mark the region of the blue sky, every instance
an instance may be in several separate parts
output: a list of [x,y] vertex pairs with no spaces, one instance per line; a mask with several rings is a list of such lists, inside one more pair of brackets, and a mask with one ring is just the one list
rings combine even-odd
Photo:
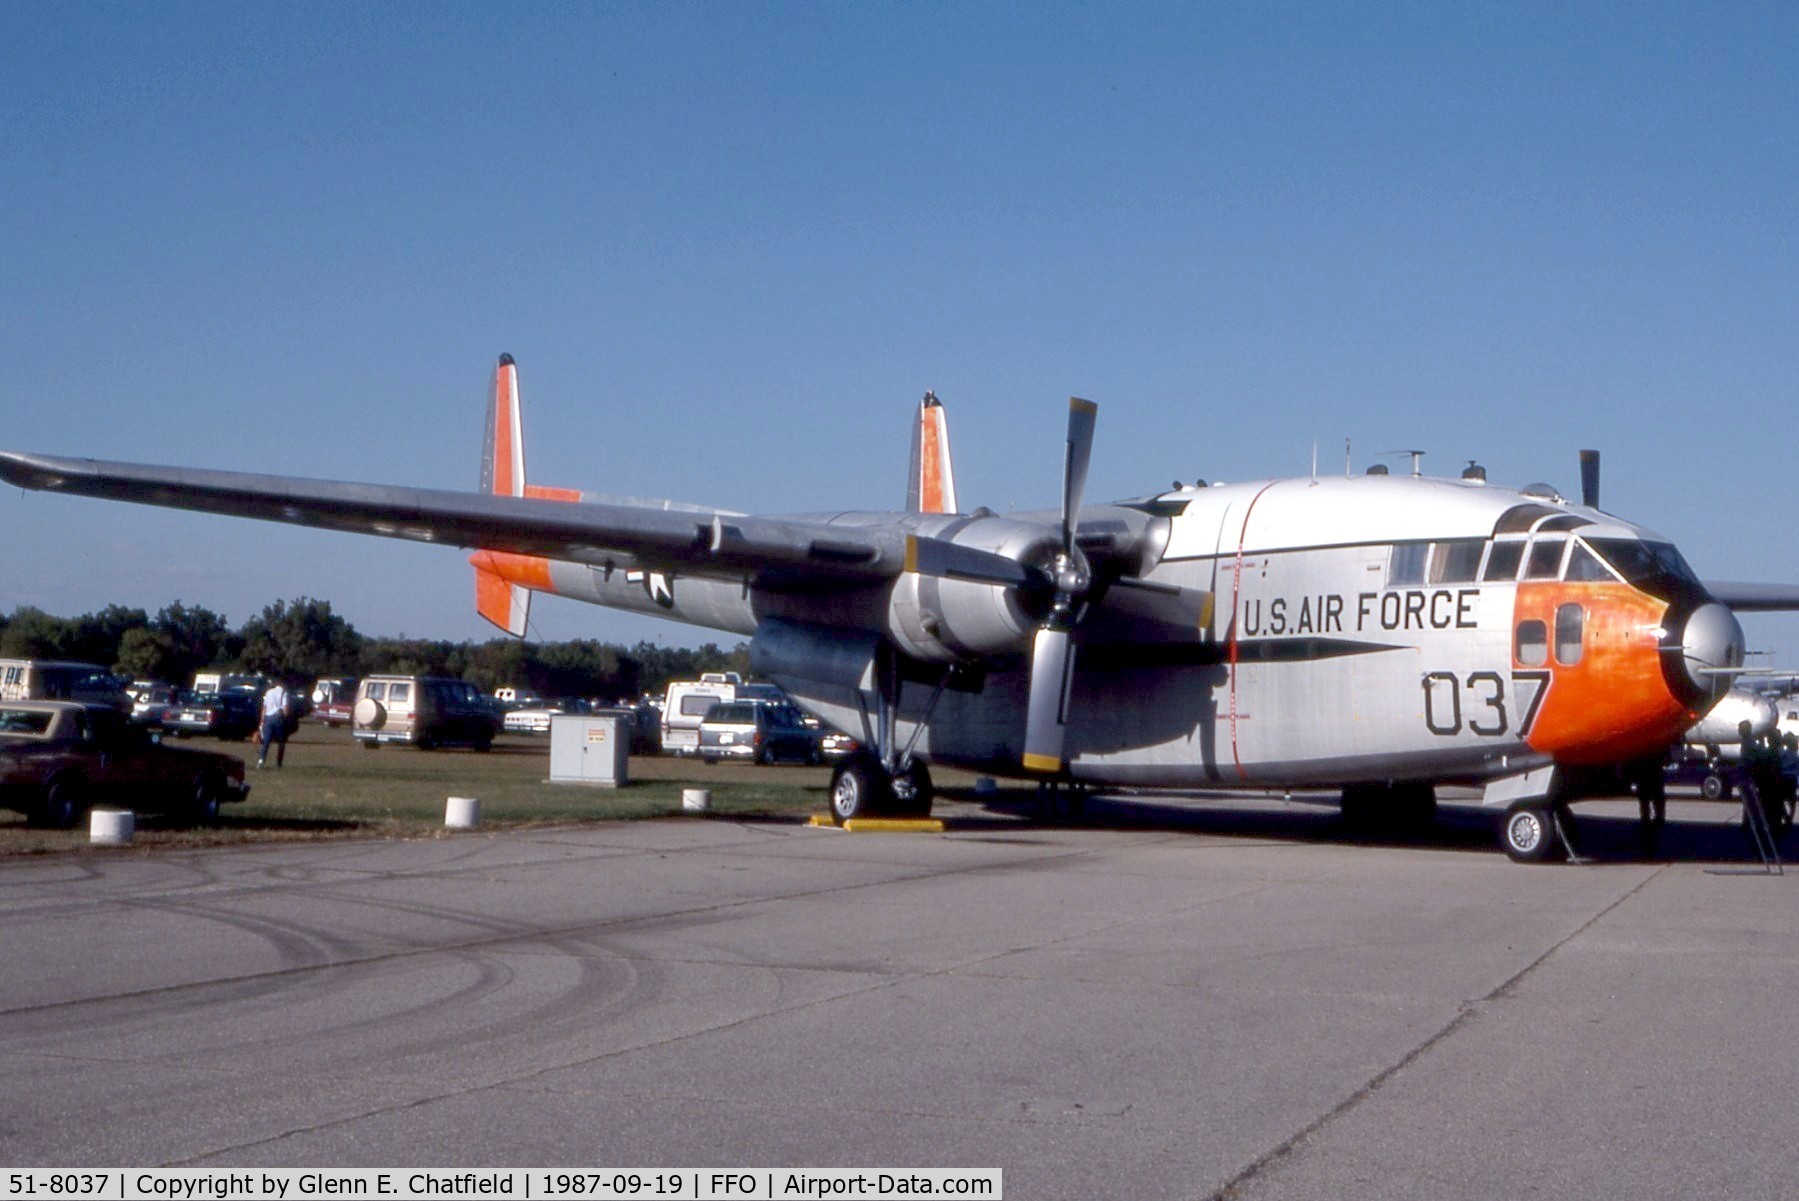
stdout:
[[[1789,5],[424,5],[0,4],[0,346],[0,447],[455,488],[475,484],[486,381],[500,351],[519,359],[533,481],[770,512],[899,506],[911,407],[931,387],[949,404],[963,501],[1002,510],[1055,503],[1067,395],[1101,404],[1089,499],[1139,495],[1179,478],[1250,479],[1341,466],[1348,437],[1358,472],[1380,452],[1421,446],[1435,475],[1478,458],[1496,482],[1577,485],[1576,450],[1604,449],[1606,508],[1672,536],[1704,576],[1799,581],[1799,530],[1788,516],[1799,351],[1799,10]],[[364,633],[483,639],[464,556],[443,549],[10,490],[0,494],[0,612],[28,603],[70,616],[109,604],[205,604],[237,624],[277,597],[321,596]],[[550,598],[533,610],[539,637],[692,642],[712,635]],[[1751,644],[1799,667],[1799,619],[1748,617]]]

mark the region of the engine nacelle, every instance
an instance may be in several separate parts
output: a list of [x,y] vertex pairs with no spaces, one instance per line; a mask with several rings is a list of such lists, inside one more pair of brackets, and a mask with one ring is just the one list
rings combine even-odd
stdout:
[[[909,573],[900,577],[892,590],[885,633],[904,653],[919,659],[950,662],[1025,651],[1050,602],[1051,595],[999,584]],[[936,537],[955,544],[997,554],[1031,566],[1046,566],[1060,548],[1057,534],[1042,524],[990,516],[950,521]]]

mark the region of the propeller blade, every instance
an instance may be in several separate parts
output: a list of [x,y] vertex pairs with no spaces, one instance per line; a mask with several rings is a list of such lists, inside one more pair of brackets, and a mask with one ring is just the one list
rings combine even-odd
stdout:
[[1583,505],[1595,509],[1599,507],[1600,495],[1600,452],[1595,449],[1584,449],[1579,452],[1582,496]]
[[1095,429],[1097,405],[1085,399],[1070,397],[1062,515],[1062,544],[1065,551],[1073,547],[1073,531],[1085,486]]
[[1068,703],[1074,668],[1074,650],[1070,631],[1046,625],[1037,631],[1033,643],[1023,765],[1027,770],[1053,773],[1062,770]]
[[[1156,628],[1164,640],[1197,640],[1208,634],[1214,617],[1215,597],[1211,592],[1152,582],[1127,575],[1112,582],[1098,608],[1107,618],[1118,617],[1133,625]],[[1141,634],[1147,641],[1150,633],[1146,628]]]
[[926,536],[907,535],[904,570],[909,573],[1021,587],[1036,578],[1031,570],[1010,557]]

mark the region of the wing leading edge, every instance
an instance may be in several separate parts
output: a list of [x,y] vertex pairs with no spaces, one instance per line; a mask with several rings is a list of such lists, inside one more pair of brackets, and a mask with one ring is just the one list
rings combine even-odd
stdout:
[[244,517],[437,544],[502,551],[594,564],[641,565],[725,578],[776,569],[789,578],[873,582],[899,575],[905,564],[904,532],[877,526],[838,527],[823,521],[755,517],[695,507],[561,501],[500,495],[0,452],[0,478],[25,488]]

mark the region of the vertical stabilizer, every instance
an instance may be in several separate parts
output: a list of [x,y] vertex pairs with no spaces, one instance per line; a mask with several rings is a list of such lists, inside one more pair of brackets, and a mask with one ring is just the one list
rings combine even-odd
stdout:
[[[517,367],[511,355],[502,353],[496,367],[487,416],[481,472],[481,491],[497,495],[523,497],[526,491]],[[531,590],[489,569],[495,560],[484,552],[475,556],[476,608],[481,616],[513,636],[521,637],[526,633]]]
[[958,508],[945,409],[932,392],[927,392],[920,405],[913,433],[907,504],[910,512],[937,513],[957,513]]

